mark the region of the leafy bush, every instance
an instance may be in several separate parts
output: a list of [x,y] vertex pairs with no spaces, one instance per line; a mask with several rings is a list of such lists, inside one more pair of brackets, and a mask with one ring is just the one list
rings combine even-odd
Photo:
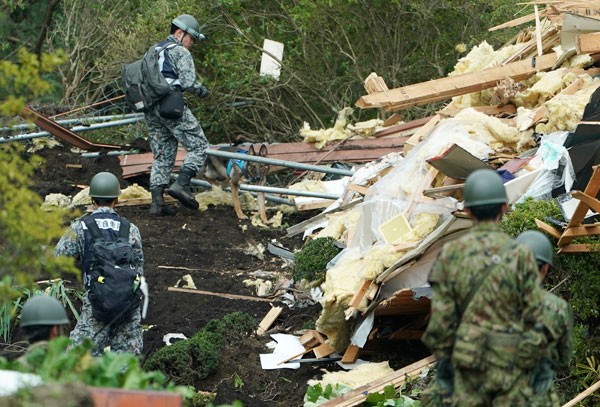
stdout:
[[93,345],[91,341],[87,340],[67,350],[71,342],[68,337],[60,337],[48,342],[46,347],[33,347],[21,358],[11,362],[0,356],[0,369],[5,369],[36,374],[40,376],[44,382],[64,383],[81,382],[89,386],[110,387],[128,389],[151,390],[163,390],[178,391],[186,397],[191,397],[190,389],[183,387],[178,387],[167,379],[163,373],[156,371],[144,371],[140,366],[138,358],[134,354],[124,353],[106,352],[100,357],[92,357],[91,350]]
[[203,329],[199,331],[190,339],[176,342],[172,345],[163,347],[150,356],[144,365],[146,369],[162,371],[173,383],[191,385],[198,380],[204,379],[217,368],[220,361],[220,350],[226,341],[233,340],[254,330],[258,324],[249,314],[238,312],[225,315],[221,320],[210,320]]
[[304,279],[310,282],[324,279],[327,264],[342,250],[333,245],[335,240],[331,237],[317,238],[306,243],[300,252],[295,255],[295,260],[293,272],[294,281],[298,282]]

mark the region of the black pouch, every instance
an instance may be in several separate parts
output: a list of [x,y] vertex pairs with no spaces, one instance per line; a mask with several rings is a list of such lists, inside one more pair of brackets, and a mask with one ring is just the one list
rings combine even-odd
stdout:
[[185,104],[185,102],[182,91],[178,90],[171,90],[168,94],[161,99],[159,103],[159,112],[160,116],[164,118],[173,120],[180,119],[183,115]]

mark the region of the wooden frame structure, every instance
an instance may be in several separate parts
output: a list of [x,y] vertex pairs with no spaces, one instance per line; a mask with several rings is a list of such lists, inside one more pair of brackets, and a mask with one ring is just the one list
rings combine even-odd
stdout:
[[589,224],[582,224],[589,209],[600,214],[600,202],[596,197],[600,189],[600,164],[593,167],[592,174],[584,192],[578,191],[572,191],[571,196],[580,201],[577,206],[568,224],[562,232],[538,219],[535,219],[536,225],[544,232],[558,239],[559,253],[577,253],[595,251],[600,249],[589,244],[575,244],[571,242],[576,238],[580,237],[596,235],[600,235],[600,222]]

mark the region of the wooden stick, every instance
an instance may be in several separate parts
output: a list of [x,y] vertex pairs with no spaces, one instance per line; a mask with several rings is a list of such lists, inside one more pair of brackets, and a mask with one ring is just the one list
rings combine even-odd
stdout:
[[188,293],[199,294],[214,296],[231,299],[235,299],[255,301],[272,302],[273,300],[265,298],[256,297],[241,295],[230,294],[224,293],[218,293],[200,290],[194,289],[189,289],[173,287],[168,287],[168,291],[172,291]]
[[563,407],[570,407],[574,406],[582,400],[596,391],[600,388],[600,381],[598,381],[593,385],[591,386],[583,392],[567,403],[562,406]]

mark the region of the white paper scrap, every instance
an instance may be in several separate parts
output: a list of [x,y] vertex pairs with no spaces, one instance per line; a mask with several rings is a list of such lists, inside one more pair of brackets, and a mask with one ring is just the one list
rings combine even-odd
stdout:
[[291,369],[297,369],[300,367],[300,363],[284,363],[280,364],[281,362],[305,351],[304,348],[300,342],[300,338],[294,335],[282,334],[272,334],[271,336],[276,342],[273,353],[269,354],[260,354],[261,367],[265,370],[269,370],[286,368]]

